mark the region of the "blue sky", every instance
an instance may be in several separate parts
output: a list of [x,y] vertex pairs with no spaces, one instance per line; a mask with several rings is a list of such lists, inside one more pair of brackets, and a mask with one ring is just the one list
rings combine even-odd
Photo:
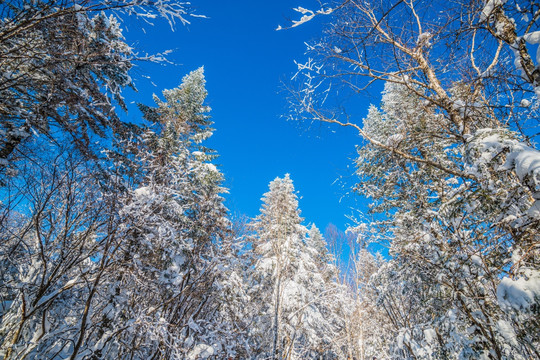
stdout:
[[[351,213],[351,207],[363,208],[365,202],[356,195],[346,195],[354,181],[352,159],[355,155],[355,145],[361,141],[352,129],[344,129],[318,124],[305,124],[287,121],[282,117],[289,110],[282,82],[287,83],[296,70],[295,60],[305,60],[305,42],[316,38],[321,32],[321,20],[313,21],[302,26],[284,31],[274,31],[278,25],[286,25],[299,16],[291,9],[297,6],[316,7],[316,2],[311,0],[245,1],[193,0],[197,13],[207,15],[207,19],[191,19],[191,24],[186,26],[178,25],[174,33],[164,22],[141,28],[142,23],[127,23],[126,40],[140,51],[152,53],[173,49],[169,59],[178,65],[166,66],[140,62],[134,70],[134,76],[137,80],[138,93],[126,93],[126,101],[152,104],[151,95],[178,86],[184,74],[204,65],[209,95],[208,102],[216,131],[207,144],[221,154],[217,161],[226,178],[225,185],[231,191],[226,197],[226,204],[232,213],[245,214],[250,217],[256,216],[260,207],[262,194],[268,190],[268,182],[289,172],[301,197],[300,206],[307,222],[315,222],[323,231],[330,222],[343,229],[350,221],[344,216]],[[359,100],[356,117],[358,121],[365,115],[369,102],[378,101],[373,99]],[[136,122],[141,114],[132,106],[127,117]]]

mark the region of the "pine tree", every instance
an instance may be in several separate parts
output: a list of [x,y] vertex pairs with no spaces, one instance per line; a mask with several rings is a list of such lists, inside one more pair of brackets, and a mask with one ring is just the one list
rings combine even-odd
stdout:
[[[179,88],[164,91],[165,102],[156,98],[157,108],[142,107],[145,118],[156,123],[157,131],[149,130],[145,132],[137,154],[142,181],[125,197],[119,230],[124,240],[116,254],[119,267],[111,276],[109,285],[111,297],[103,299],[111,304],[110,311],[103,314],[114,327],[100,330],[101,338],[94,339],[101,346],[100,353],[109,356],[148,358],[155,356],[170,358],[184,358],[203,352],[208,354],[220,351],[204,340],[206,334],[201,325],[210,320],[209,316],[215,310],[217,298],[214,287],[216,262],[219,258],[220,244],[227,235],[229,224],[220,193],[224,191],[220,184],[223,176],[210,161],[215,154],[200,144],[212,134],[211,124],[204,101],[207,96],[202,68],[187,75]],[[119,335],[116,328],[122,329]]]
[[316,227],[312,227],[309,238],[307,228],[303,226],[297,198],[292,181],[287,173],[284,178],[277,178],[269,184],[270,191],[264,194],[260,214],[252,225],[256,232],[253,242],[253,249],[256,259],[254,270],[255,285],[252,296],[259,305],[256,327],[252,334],[253,338],[258,338],[259,356],[269,356],[275,359],[317,358],[330,351],[333,332],[329,307],[327,303],[335,291],[335,284],[332,277],[334,271],[328,263],[330,257],[324,245],[324,240]]

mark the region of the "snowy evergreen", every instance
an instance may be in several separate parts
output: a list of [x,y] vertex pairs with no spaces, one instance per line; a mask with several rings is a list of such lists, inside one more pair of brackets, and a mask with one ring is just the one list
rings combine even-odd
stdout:
[[259,354],[256,358],[292,359],[315,358],[332,354],[332,343],[335,330],[328,304],[335,294],[337,286],[333,283],[335,272],[329,263],[330,258],[321,235],[317,228],[313,226],[309,231],[302,223],[297,197],[292,181],[287,173],[284,178],[277,178],[270,183],[269,190],[262,198],[263,203],[260,214],[252,225],[256,232],[253,241],[253,248],[256,258],[253,276],[255,282],[252,295],[257,301],[259,307],[255,330],[252,335],[259,339]]

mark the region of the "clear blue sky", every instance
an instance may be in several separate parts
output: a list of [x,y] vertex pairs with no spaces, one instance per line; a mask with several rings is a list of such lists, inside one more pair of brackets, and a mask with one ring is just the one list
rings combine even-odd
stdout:
[[[352,129],[344,129],[317,124],[304,124],[286,121],[283,117],[288,107],[282,81],[287,82],[296,70],[295,59],[305,59],[305,42],[316,38],[321,32],[321,20],[308,23],[300,27],[284,31],[274,31],[278,25],[286,25],[299,16],[291,9],[298,6],[317,7],[314,0],[246,1],[192,0],[197,13],[206,15],[208,19],[192,18],[189,26],[178,25],[174,33],[162,22],[140,29],[142,23],[127,23],[128,30],[125,34],[127,41],[141,51],[152,53],[170,49],[176,50],[169,57],[177,66],[164,66],[140,62],[134,72],[139,93],[126,93],[126,101],[152,104],[151,93],[160,94],[162,89],[177,87],[185,73],[204,65],[209,95],[208,99],[216,131],[208,144],[220,154],[218,161],[226,179],[225,185],[231,191],[226,197],[226,204],[232,213],[243,213],[250,217],[256,216],[261,204],[260,198],[275,177],[289,172],[301,197],[300,206],[307,222],[314,222],[322,231],[331,222],[344,230],[351,207],[361,207],[364,202],[355,195],[346,195],[354,181],[352,159],[355,155],[355,145],[361,141]],[[378,99],[365,99],[358,104],[358,122],[365,114],[369,103]],[[141,115],[133,106],[127,117],[135,121]],[[151,81],[145,80],[143,76],[149,76]]]

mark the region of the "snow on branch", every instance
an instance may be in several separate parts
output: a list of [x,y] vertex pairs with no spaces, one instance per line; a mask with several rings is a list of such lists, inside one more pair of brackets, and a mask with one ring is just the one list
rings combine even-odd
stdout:
[[292,25],[287,27],[282,27],[280,24],[276,29],[276,31],[293,28],[301,25],[310,21],[314,18],[319,15],[328,15],[334,12],[336,10],[332,8],[323,9],[323,8],[315,11],[301,7],[292,8],[293,10],[303,15],[301,17],[299,20],[293,20]]

